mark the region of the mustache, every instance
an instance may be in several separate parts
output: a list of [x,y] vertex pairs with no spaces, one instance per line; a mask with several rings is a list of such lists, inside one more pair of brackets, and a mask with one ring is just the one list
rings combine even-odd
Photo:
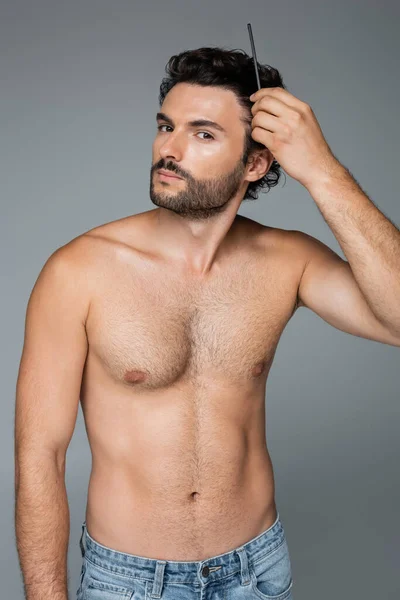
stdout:
[[155,171],[156,170],[162,169],[183,178],[184,179],[186,179],[186,176],[181,173],[177,168],[172,165],[167,166],[163,164],[159,164],[155,167]]

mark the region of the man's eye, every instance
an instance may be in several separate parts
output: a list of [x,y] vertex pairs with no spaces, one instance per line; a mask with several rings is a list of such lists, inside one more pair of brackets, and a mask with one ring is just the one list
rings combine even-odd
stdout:
[[213,136],[212,136],[207,132],[203,132],[203,131],[201,132],[197,132],[199,133],[203,133],[207,135],[208,136],[210,137],[208,138],[202,138],[205,139],[214,139]]
[[[210,137],[208,138],[201,138],[206,140],[210,139],[214,139],[212,135],[207,132],[203,131],[197,133],[203,133]],[[170,127],[169,125],[163,124],[165,125],[159,125],[157,128],[160,132],[162,127]]]

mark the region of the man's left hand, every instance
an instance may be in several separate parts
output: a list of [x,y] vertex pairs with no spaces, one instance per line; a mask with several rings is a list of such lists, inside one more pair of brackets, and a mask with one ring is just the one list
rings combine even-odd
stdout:
[[279,87],[258,89],[250,98],[254,103],[251,109],[253,115],[252,124],[252,138],[267,147],[284,170],[306,187],[320,177],[324,177],[340,164],[331,151],[323,135],[322,131],[311,107],[284,89]]

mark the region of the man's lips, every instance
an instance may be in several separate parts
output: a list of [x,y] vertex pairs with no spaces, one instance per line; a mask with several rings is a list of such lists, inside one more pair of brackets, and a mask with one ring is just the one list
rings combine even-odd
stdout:
[[160,169],[162,170],[158,170],[158,172],[160,175],[164,175],[169,177],[173,177],[178,179],[182,179],[182,178],[174,174],[173,172],[164,170]]

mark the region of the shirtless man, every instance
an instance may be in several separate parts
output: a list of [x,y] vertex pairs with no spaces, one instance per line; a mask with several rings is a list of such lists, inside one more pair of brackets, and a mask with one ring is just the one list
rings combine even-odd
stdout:
[[[152,151],[150,198],[157,208],[93,228],[52,253],[39,276],[28,303],[24,344],[17,386],[15,446],[16,458],[16,532],[27,600],[67,600],[67,552],[70,529],[65,480],[66,453],[75,425],[80,398],[93,461],[81,541],[83,563],[77,595],[79,599],[249,600],[253,598],[286,600],[292,597],[292,579],[288,548],[274,498],[274,474],[265,439],[265,386],[281,333],[299,305],[308,307],[339,330],[400,347],[399,282],[399,232],[362,192],[346,169],[328,152],[311,110],[304,110],[304,121],[287,118],[306,106],[281,87],[263,88],[257,92],[251,135],[262,146],[245,165],[241,160],[246,132],[242,119],[244,110],[233,90],[178,81],[164,98]],[[270,227],[236,214],[249,186],[266,176],[274,158],[307,187],[346,252],[350,264],[319,241],[302,232]],[[282,142],[279,118],[293,124],[292,139]],[[161,168],[180,178],[161,176]],[[197,118],[217,123],[191,124]],[[383,232],[378,246],[376,232]]]

